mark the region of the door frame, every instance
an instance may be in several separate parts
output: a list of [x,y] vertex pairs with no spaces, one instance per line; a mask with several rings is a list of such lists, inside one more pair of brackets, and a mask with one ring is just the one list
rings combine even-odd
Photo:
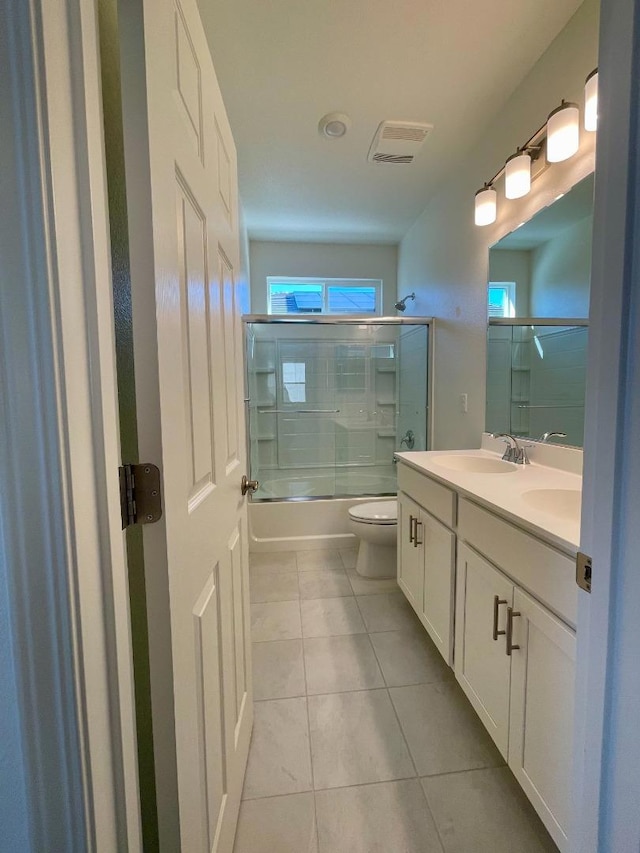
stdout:
[[637,152],[640,141],[640,2],[636,0],[602,0],[600,30],[600,122],[596,160],[589,347],[588,355],[581,549],[593,558],[592,593],[579,592],[574,775],[574,822],[571,836],[574,853],[625,853],[639,850],[640,822],[636,801],[640,783],[640,745],[637,735],[637,713],[640,702],[640,673],[634,652],[640,645],[640,621],[636,618],[640,601],[640,578],[637,568],[640,539],[637,510],[640,503],[640,456],[637,437],[640,433],[640,170]]
[[1,6],[0,94],[3,190],[0,200],[3,285],[0,289],[0,369],[2,373],[0,433],[0,564],[7,570],[0,591],[8,625],[9,668],[14,674],[15,716],[20,730],[10,774],[3,777],[9,788],[22,780],[24,809],[13,817],[13,830],[31,850],[141,850],[138,782],[127,573],[119,506],[119,446],[111,278],[96,11],[92,0],[9,0]]
[[[0,242],[3,270],[20,270],[20,287],[0,291],[3,367],[0,506],[8,607],[16,682],[24,733],[42,728],[43,685],[50,684],[46,750],[22,737],[27,800],[39,817],[28,821],[32,843],[57,824],[70,842],[86,849],[115,849],[125,835],[130,850],[140,849],[133,692],[124,549],[116,521],[118,449],[111,296],[95,10],[90,0],[14,0],[3,5],[0,15],[10,50],[2,51],[1,109],[16,122],[0,122],[3,172],[9,166],[14,180],[0,199],[4,233]],[[582,548],[594,557],[593,593],[579,595],[574,850],[637,850],[640,818],[630,799],[640,787],[639,746],[632,712],[640,695],[637,662],[621,652],[640,644],[640,624],[636,617],[640,580],[633,564],[640,546],[637,518],[640,459],[632,439],[640,433],[640,385],[638,371],[640,250],[634,239],[640,219],[640,175],[635,151],[640,133],[638,101],[639,7],[637,0],[603,0],[601,10],[600,83],[604,107],[597,157],[589,369],[587,407]],[[65,805],[56,786],[28,784],[35,766],[43,778],[65,783]],[[36,644],[30,621],[40,603],[38,632],[56,642]],[[26,476],[15,460],[37,459],[37,477]]]

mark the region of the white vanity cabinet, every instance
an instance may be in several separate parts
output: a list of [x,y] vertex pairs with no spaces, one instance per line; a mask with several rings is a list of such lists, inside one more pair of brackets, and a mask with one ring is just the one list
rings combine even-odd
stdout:
[[422,607],[424,588],[424,550],[421,541],[423,523],[421,517],[421,510],[418,504],[406,495],[399,492],[398,499],[398,582],[406,597],[414,609],[418,614]]
[[417,474],[418,483],[410,476],[415,472],[403,471],[403,465],[398,473],[400,488],[412,489],[410,495],[400,489],[398,496],[398,583],[430,636],[448,664],[453,664],[453,613],[455,584],[455,533],[430,512],[429,507],[452,523],[454,495],[451,491],[433,483],[436,488],[424,488],[419,481],[426,479]]
[[570,813],[576,643],[575,633],[525,592],[516,587],[514,594],[513,642],[520,647],[511,654],[511,695],[508,764],[562,852],[568,850],[568,832]]
[[464,691],[503,755],[507,760],[509,737],[509,712],[511,677],[511,663],[505,652],[505,640],[507,608],[513,606],[514,586],[512,582],[488,562],[464,544],[458,544],[456,595],[455,674]]
[[459,498],[455,663],[456,677],[561,851],[568,850],[569,793],[571,789],[573,706],[575,671],[575,632],[548,608],[552,606],[565,621],[574,620],[577,596],[572,559],[469,500]]
[[[567,852],[571,785],[576,637],[574,630],[577,606],[574,559],[552,545],[432,478],[399,463],[398,581],[421,621],[455,671],[455,676],[562,853]],[[455,645],[450,633],[455,622]]]

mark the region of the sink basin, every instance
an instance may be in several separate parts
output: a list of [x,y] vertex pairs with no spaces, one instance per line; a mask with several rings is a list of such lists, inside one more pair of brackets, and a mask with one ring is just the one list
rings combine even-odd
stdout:
[[581,504],[581,491],[574,489],[536,489],[527,491],[522,494],[523,500],[533,508],[566,519],[579,519]]
[[512,463],[504,461],[500,459],[481,456],[465,455],[453,455],[449,456],[443,456],[433,460],[433,464],[453,470],[468,473],[499,474],[511,473],[517,470],[517,466]]

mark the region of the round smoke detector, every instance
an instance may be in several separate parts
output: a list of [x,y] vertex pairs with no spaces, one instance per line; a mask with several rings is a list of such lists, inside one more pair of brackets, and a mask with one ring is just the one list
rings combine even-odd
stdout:
[[327,114],[320,119],[318,126],[318,130],[320,135],[330,139],[337,139],[345,136],[351,124],[351,120],[346,114],[334,112]]

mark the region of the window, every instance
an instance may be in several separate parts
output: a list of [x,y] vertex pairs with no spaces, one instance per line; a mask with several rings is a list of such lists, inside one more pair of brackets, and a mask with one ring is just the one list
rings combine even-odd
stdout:
[[516,286],[515,282],[490,282],[488,289],[488,317],[505,317],[503,318],[515,317],[516,313],[515,308],[515,292]]
[[382,302],[382,280],[346,279],[276,278],[267,277],[268,295],[268,314],[380,314]]

